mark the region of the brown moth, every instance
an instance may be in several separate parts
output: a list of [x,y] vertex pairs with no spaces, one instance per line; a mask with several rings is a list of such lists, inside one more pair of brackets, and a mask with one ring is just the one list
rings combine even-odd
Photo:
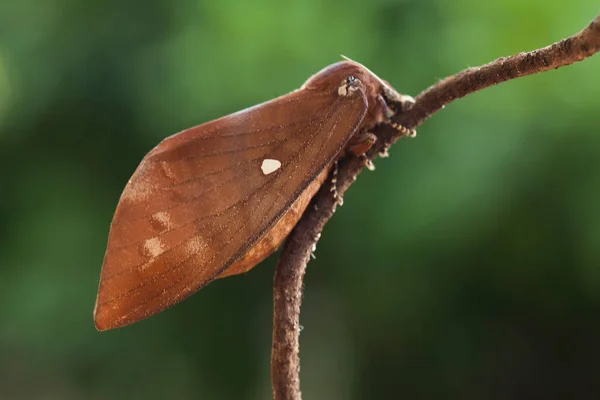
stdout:
[[167,137],[145,156],[124,189],[111,224],[94,313],[95,326],[99,330],[121,327],[141,320],[159,312],[191,295],[215,279],[246,272],[275,251],[296,224],[311,199],[327,177],[333,163],[347,151],[356,156],[364,154],[377,138],[369,132],[378,124],[389,124],[409,136],[415,132],[391,122],[390,117],[413,104],[412,98],[398,94],[391,86],[359,63],[346,59],[325,68],[307,80],[301,88],[283,96]]

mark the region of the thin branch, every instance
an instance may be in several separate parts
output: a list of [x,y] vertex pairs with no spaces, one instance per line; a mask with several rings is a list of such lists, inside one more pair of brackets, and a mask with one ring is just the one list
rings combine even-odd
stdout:
[[[299,378],[299,334],[300,328],[299,319],[302,291],[302,286],[307,264],[313,247],[306,247],[307,243],[317,244],[319,233],[333,214],[335,206],[332,195],[324,196],[319,192],[324,201],[322,213],[308,213],[303,216],[292,232],[285,244],[276,269],[274,279],[274,302],[273,335],[271,362],[271,375],[274,399],[296,400],[301,398]],[[322,185],[328,189],[324,191],[329,193],[328,185]],[[315,210],[316,205],[312,205],[308,207]]]
[[482,66],[469,68],[455,75],[446,78],[425,90],[417,96],[415,107],[408,112],[400,116],[397,122],[413,128],[419,125],[450,102],[480,90],[505,81],[554,69],[581,61],[592,55],[600,50],[600,15],[584,29],[577,34],[546,47],[529,52],[524,52],[508,57],[503,57]]
[[[303,280],[310,255],[320,236],[322,229],[335,211],[336,203],[327,185],[323,185],[288,239],[281,255],[274,277],[274,310],[271,373],[274,400],[301,400],[299,380],[299,319]],[[415,104],[411,109],[395,117],[394,121],[408,128],[415,128],[445,106],[453,101],[480,90],[505,81],[562,67],[587,58],[600,50],[600,14],[590,25],[577,34],[546,47],[529,52],[501,58],[483,66],[470,68],[436,83],[417,96]],[[337,182],[338,195],[342,196],[365,166],[368,160],[373,159],[401,137],[396,130],[382,125],[377,131],[378,141],[364,158],[345,158],[340,161]]]

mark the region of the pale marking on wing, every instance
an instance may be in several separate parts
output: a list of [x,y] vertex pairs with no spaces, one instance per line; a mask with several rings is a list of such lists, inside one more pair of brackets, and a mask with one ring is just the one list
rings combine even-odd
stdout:
[[156,213],[151,216],[152,219],[158,222],[167,229],[172,229],[174,225],[171,221],[171,218],[168,212],[164,211],[161,211]]
[[279,160],[273,159],[264,159],[261,165],[261,169],[264,175],[268,175],[276,171],[281,167],[281,163]]
[[[156,282],[159,278],[161,276],[179,269],[193,257],[191,255],[185,259],[180,261],[168,269],[158,274],[121,294],[118,295],[101,303],[103,305],[110,304],[119,299],[139,290],[140,288]],[[203,266],[213,261],[216,256],[215,254],[211,259],[206,261],[180,276],[169,285],[163,289],[161,293],[152,297],[136,307],[118,319],[121,320],[132,314],[145,305],[150,301],[152,301],[189,276],[194,274]],[[226,267],[216,272],[213,277],[205,281],[203,286],[216,278]],[[314,134],[309,137],[306,143],[310,143],[317,135],[320,129],[317,129]],[[139,263],[137,266],[128,268],[128,272],[140,267]],[[301,152],[297,152],[292,155],[291,159],[296,158]],[[167,251],[171,251],[178,247],[184,243],[182,243],[171,248]],[[235,236],[242,229],[240,228],[231,236]],[[243,202],[247,201],[251,196],[252,194],[245,198]],[[114,275],[120,275],[126,271],[124,271]],[[233,239],[224,244],[226,245],[231,242]],[[330,131],[327,136],[331,135]],[[335,111],[334,109],[330,115]],[[106,277],[109,279],[113,277]]]
[[185,251],[190,255],[196,254],[200,253],[200,251],[208,247],[208,245],[206,241],[199,235],[192,237],[188,242],[185,247]]
[[152,237],[154,238],[147,239],[144,243],[144,249],[146,253],[150,256],[154,258],[158,256],[164,252],[165,250],[164,246],[159,237]]

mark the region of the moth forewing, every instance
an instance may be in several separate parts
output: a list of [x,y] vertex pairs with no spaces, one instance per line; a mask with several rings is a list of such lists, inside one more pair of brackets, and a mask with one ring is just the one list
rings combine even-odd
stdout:
[[100,281],[94,316],[96,327],[101,330],[124,326],[148,317],[182,300],[217,278],[246,272],[276,249],[295,225],[311,199],[325,179],[332,164],[342,154],[350,139],[358,133],[369,131],[391,113],[385,106],[383,81],[357,63],[344,61],[328,67],[313,76],[298,90],[270,101],[181,132],[164,140],[146,155],[124,189],[112,221]]

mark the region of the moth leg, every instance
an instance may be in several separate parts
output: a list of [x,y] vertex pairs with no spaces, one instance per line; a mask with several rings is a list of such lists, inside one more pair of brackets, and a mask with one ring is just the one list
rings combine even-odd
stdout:
[[368,132],[363,132],[353,137],[348,144],[347,151],[351,154],[358,157],[364,155],[374,144],[378,140],[375,134]]
[[338,165],[338,161],[335,161],[333,165],[332,172],[332,176],[330,184],[331,184],[330,188],[330,192],[331,192],[336,204],[343,205],[343,199],[339,194],[337,190],[337,185]]
[[347,152],[354,156],[363,158],[365,161],[365,166],[371,171],[375,169],[374,165],[371,160],[367,158],[366,154],[376,142],[377,138],[375,134],[368,132],[364,132],[355,136],[351,139],[347,148]]
[[385,123],[390,126],[399,132],[401,135],[406,136],[410,138],[414,138],[416,135],[416,130],[411,128],[408,128],[395,122],[389,121]]

